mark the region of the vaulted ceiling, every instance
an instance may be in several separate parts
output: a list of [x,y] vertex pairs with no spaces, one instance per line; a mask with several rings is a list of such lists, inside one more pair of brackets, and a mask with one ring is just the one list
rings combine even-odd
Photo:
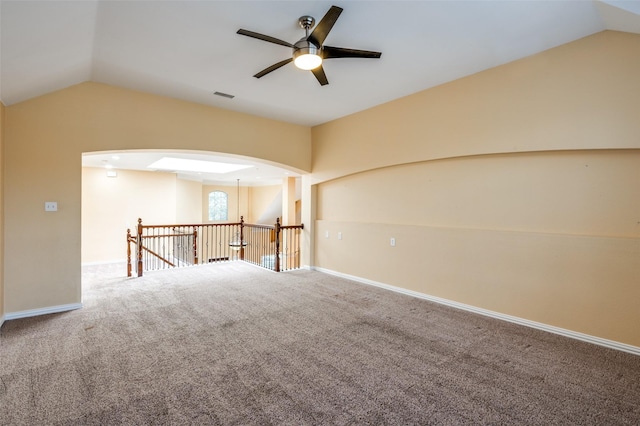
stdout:
[[[607,29],[640,33],[640,1],[332,1],[113,1],[109,0],[57,1],[0,1],[0,98],[6,106],[86,81],[99,82],[309,126],[316,125],[449,81],[515,60]],[[299,70],[290,63],[258,80],[252,76],[259,71],[292,55],[290,48],[236,34],[240,27],[294,43],[305,34],[298,24],[299,16],[312,15],[318,22],[333,3],[345,9],[325,41],[328,45],[382,51],[381,59],[333,59],[324,63],[329,85],[320,86],[310,71]],[[213,95],[216,91],[234,95],[233,99]]]

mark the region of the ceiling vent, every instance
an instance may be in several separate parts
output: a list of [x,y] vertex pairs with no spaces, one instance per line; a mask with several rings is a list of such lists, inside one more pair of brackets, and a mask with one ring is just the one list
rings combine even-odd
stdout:
[[232,99],[236,96],[225,93],[216,91],[212,94],[223,97],[230,99]]

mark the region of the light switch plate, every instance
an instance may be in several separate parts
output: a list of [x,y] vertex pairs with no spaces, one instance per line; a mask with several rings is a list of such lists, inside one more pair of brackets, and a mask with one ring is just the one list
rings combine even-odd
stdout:
[[57,211],[57,202],[53,202],[50,201],[46,202],[45,203],[45,211],[49,212],[53,212]]

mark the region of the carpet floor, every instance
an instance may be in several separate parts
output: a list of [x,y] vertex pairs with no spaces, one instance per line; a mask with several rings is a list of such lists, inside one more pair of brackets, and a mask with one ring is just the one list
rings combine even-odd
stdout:
[[227,263],[147,273],[143,278],[122,278],[123,270],[83,270],[83,308],[76,311],[8,321],[0,329],[0,425],[232,425],[409,424],[640,425],[640,357],[315,272],[303,270],[277,274],[240,262]]

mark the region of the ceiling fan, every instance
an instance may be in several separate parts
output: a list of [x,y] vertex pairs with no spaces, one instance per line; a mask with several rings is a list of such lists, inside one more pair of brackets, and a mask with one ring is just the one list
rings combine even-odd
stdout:
[[[310,16],[303,16],[299,18],[299,24],[305,31],[306,35],[294,44],[269,36],[243,29],[239,29],[236,33],[246,36],[292,48],[292,57],[274,64],[257,73],[253,77],[260,78],[293,61],[297,67],[306,70],[310,70],[322,86],[327,85],[328,81],[322,65],[323,60],[338,58],[380,58],[381,52],[361,50],[323,45],[324,41],[340,15],[344,9],[336,6],[332,6],[314,29],[315,19]],[[308,33],[312,27],[314,31]]]

